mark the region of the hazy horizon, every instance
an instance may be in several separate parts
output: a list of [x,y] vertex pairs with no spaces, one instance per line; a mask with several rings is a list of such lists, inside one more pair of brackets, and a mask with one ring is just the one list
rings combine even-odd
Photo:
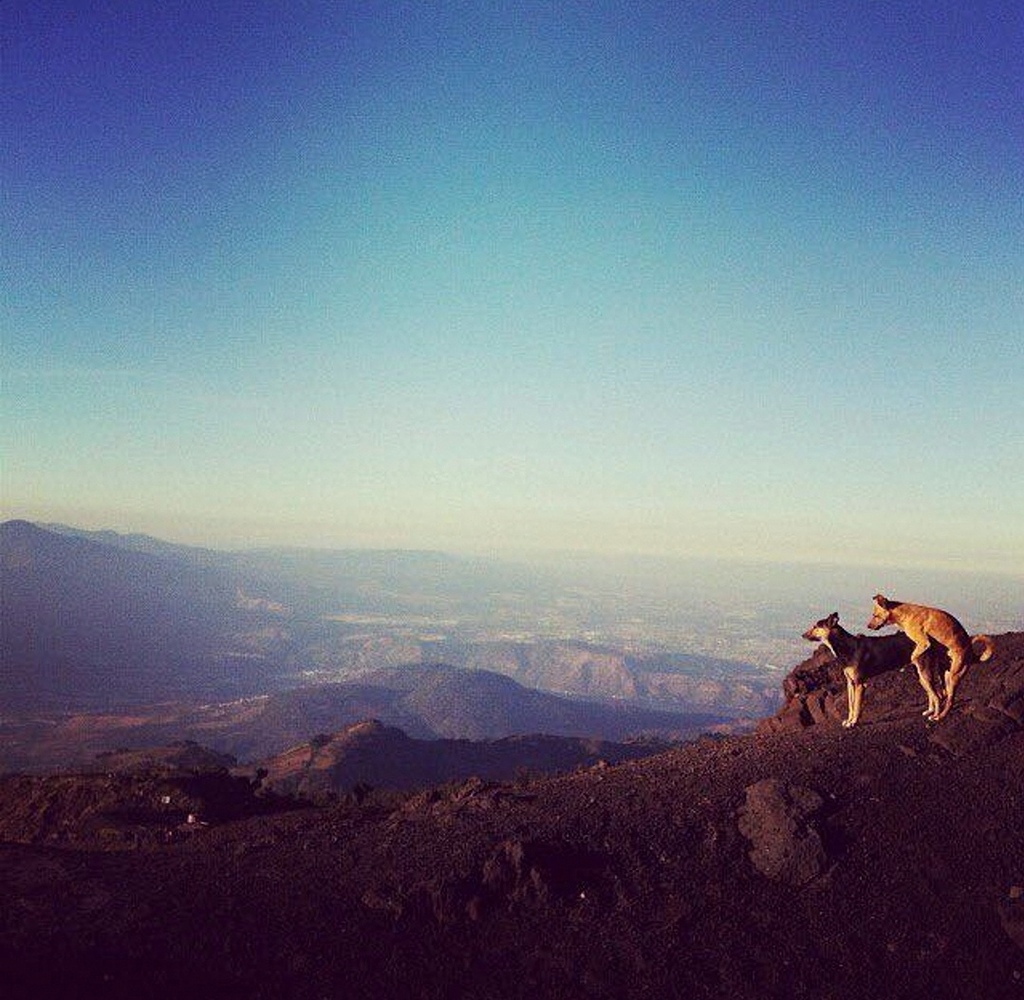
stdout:
[[[592,570],[601,573],[622,571],[629,577],[643,575],[652,580],[670,579],[686,567],[719,567],[727,577],[731,568],[769,587],[777,583],[788,570],[825,578],[831,574],[854,573],[878,589],[892,591],[906,581],[918,581],[927,589],[929,579],[943,582],[970,577],[1024,586],[1024,572],[1018,566],[987,566],[958,561],[945,562],[903,561],[878,553],[878,558],[842,559],[826,556],[752,555],[593,550],[496,546],[450,546],[394,545],[310,536],[298,538],[235,534],[218,535],[190,529],[188,525],[150,523],[146,518],[131,522],[108,520],[68,520],[0,509],[0,524],[10,520],[24,520],[48,530],[145,536],[161,542],[228,553],[249,551],[344,552],[434,554],[572,574]],[[1024,599],[1019,610],[1024,617]]]
[[[777,591],[805,595],[824,584],[823,602],[849,600],[852,594],[867,597],[876,590],[909,600],[937,601],[941,596],[956,599],[958,581],[982,582],[982,600],[996,600],[1024,626],[1023,571],[988,570],[970,566],[917,565],[895,562],[843,562],[824,559],[783,559],[639,553],[585,552],[555,549],[510,551],[316,544],[294,544],[243,540],[229,544],[215,540],[190,541],[187,534],[163,534],[107,524],[98,527],[75,523],[0,515],[0,524],[10,520],[26,520],[46,530],[147,537],[155,541],[225,553],[380,554],[438,556],[545,573],[565,581],[589,580],[601,585],[613,584],[654,591],[670,591],[684,580],[692,581],[694,570],[702,571],[719,596],[733,592],[744,600]],[[980,595],[968,590],[961,595],[966,603]]]
[[1020,505],[1024,415],[1024,9],[1005,0],[975,3],[716,5],[604,2],[584,6],[400,4],[138,3],[125,11],[13,0],[1,9],[4,71],[0,108],[4,266],[0,281],[0,506],[5,516],[148,534],[189,544],[393,548],[558,558],[558,552],[922,568],[1019,575],[1024,559]]
[[[810,651],[800,634],[817,619],[835,610],[850,631],[864,631],[874,593],[881,591],[894,598],[938,605],[954,612],[971,631],[996,634],[1024,630],[1024,577],[1012,575],[893,566],[879,567],[659,556],[553,555],[501,557],[437,551],[257,546],[215,551],[232,553],[224,567],[251,567],[257,580],[282,579],[299,588],[315,580],[317,613],[339,623],[353,613],[358,627],[407,637],[430,633],[466,641],[567,640],[638,651],[660,649],[776,667],[799,663]],[[82,526],[41,523],[47,530],[91,533]],[[279,599],[273,586],[263,595],[258,588],[253,596]],[[333,592],[336,612],[320,602]],[[368,593],[374,611],[367,619],[364,606]],[[107,527],[95,541],[110,543]],[[162,551],[137,540],[143,551]],[[181,541],[149,535],[158,542]]]
[[290,532],[257,532],[251,536],[235,531],[217,533],[178,521],[165,523],[145,517],[128,521],[105,518],[66,519],[56,516],[61,507],[38,516],[26,511],[11,512],[0,506],[0,523],[20,519],[47,530],[67,530],[86,533],[146,536],[160,542],[230,553],[265,550],[327,552],[385,552],[435,554],[557,568],[573,563],[598,566],[625,565],[653,568],[697,564],[774,568],[797,567],[827,571],[893,571],[922,575],[956,576],[967,575],[1024,580],[1024,570],[1015,565],[993,568],[960,561],[943,562],[901,561],[879,551],[875,557],[839,559],[826,554],[796,556],[783,554],[683,553],[547,547],[540,548],[486,545],[409,545],[347,540],[343,532],[332,535],[303,534],[298,538],[290,538]]

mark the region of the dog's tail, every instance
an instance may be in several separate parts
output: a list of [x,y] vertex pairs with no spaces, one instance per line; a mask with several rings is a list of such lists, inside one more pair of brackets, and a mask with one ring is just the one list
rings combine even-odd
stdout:
[[971,637],[971,647],[975,658],[977,662],[984,662],[989,660],[994,654],[994,645],[990,636],[982,634]]

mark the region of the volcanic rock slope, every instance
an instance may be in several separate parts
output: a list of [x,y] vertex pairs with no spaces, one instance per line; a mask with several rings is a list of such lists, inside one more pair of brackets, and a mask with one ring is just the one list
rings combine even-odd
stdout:
[[128,850],[89,850],[10,842],[0,845],[0,972],[6,997],[104,997],[751,998],[1014,998],[1024,991],[1024,634],[997,636],[995,660],[969,669],[955,713],[934,727],[922,720],[916,679],[906,671],[868,689],[861,726],[842,729],[836,679],[820,653],[789,677],[787,706],[754,735],[703,740],[657,756],[535,782],[500,785],[477,780],[407,795],[373,793],[329,806],[187,825],[159,845]]

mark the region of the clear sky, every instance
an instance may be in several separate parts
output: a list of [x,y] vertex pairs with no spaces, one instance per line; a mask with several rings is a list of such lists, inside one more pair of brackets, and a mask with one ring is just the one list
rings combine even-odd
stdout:
[[513,552],[532,548],[1021,569],[1024,549],[1024,5],[1007,2],[466,2],[31,2],[3,3],[2,514],[217,544],[371,545]]

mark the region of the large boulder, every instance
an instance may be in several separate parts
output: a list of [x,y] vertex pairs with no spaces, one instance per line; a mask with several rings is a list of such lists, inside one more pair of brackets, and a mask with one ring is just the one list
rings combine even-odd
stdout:
[[797,785],[787,784],[775,778],[766,778],[745,788],[745,800],[738,810],[738,826],[741,833],[751,844],[749,856],[756,869],[771,879],[795,885],[801,885],[822,874],[828,861],[823,841],[817,827],[817,818],[824,804],[822,797],[811,789]]

